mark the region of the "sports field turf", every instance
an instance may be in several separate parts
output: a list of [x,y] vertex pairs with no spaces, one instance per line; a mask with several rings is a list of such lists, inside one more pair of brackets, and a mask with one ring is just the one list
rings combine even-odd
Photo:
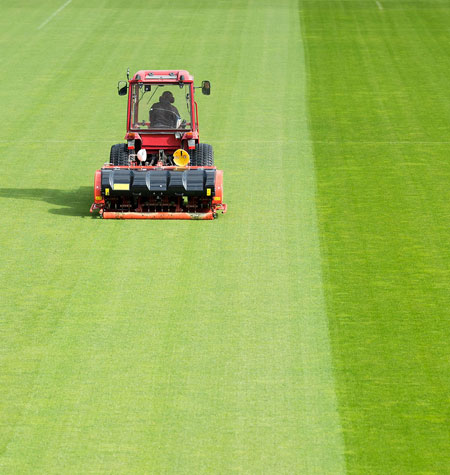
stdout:
[[[449,391],[450,171],[450,3],[446,0],[303,0],[127,2],[122,1],[51,0],[0,2],[0,70],[1,244],[0,337],[0,473],[428,473],[450,473]],[[225,198],[230,211],[213,222],[117,221],[94,219],[89,214],[95,170],[108,159],[110,146],[123,140],[126,100],[117,95],[116,84],[127,69],[183,68],[213,84],[211,97],[198,95],[201,139],[214,146],[216,165],[224,171]]]

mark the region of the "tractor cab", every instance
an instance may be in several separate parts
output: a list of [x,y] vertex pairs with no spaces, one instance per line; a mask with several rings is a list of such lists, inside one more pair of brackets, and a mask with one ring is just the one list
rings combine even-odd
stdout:
[[[194,99],[195,88],[193,76],[184,70],[139,70],[129,81],[118,81],[118,95],[128,95],[127,132],[125,138],[128,142],[129,150],[134,150],[135,155],[140,149],[145,149],[147,156],[153,157],[162,153],[171,156],[177,149],[188,150],[194,150],[199,142],[197,105]],[[210,81],[203,81],[201,88],[204,95],[210,95]]]
[[[160,71],[140,70],[127,82],[119,80],[118,87],[119,96],[128,94],[128,108],[127,131],[148,131],[163,132],[168,130],[179,131],[197,131],[198,127],[197,105],[194,100],[194,78],[185,70],[169,71]],[[210,81],[203,81],[201,88],[203,94],[210,95]]]
[[130,85],[130,111],[128,127],[129,131],[160,131],[169,129],[183,131],[193,129],[193,119],[192,115],[193,105],[192,84],[183,83],[181,84],[135,82]]

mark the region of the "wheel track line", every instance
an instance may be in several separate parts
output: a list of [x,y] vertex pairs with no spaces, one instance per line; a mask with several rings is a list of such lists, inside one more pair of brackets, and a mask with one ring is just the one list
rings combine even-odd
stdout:
[[46,25],[60,12],[68,5],[73,1],[71,0],[69,0],[65,3],[54,12],[39,26],[38,26],[37,30],[40,30]]

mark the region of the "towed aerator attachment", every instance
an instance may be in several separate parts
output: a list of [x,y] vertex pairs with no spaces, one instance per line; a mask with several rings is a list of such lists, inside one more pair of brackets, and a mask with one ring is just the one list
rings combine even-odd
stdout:
[[212,167],[190,167],[190,169],[173,167],[154,167],[150,168],[138,167],[111,167],[107,166],[96,172],[95,179],[95,201],[90,210],[98,209],[101,217],[108,219],[195,219],[211,220],[217,217],[217,211],[226,212],[227,206],[222,202],[223,194],[223,172]]

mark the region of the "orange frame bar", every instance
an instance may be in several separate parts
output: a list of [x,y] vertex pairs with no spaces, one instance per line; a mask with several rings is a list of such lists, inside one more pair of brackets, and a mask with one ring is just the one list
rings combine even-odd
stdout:
[[205,213],[196,213],[176,212],[172,213],[168,212],[144,213],[138,212],[125,212],[105,211],[101,214],[104,219],[173,219],[196,220],[214,220],[214,214],[212,210]]

